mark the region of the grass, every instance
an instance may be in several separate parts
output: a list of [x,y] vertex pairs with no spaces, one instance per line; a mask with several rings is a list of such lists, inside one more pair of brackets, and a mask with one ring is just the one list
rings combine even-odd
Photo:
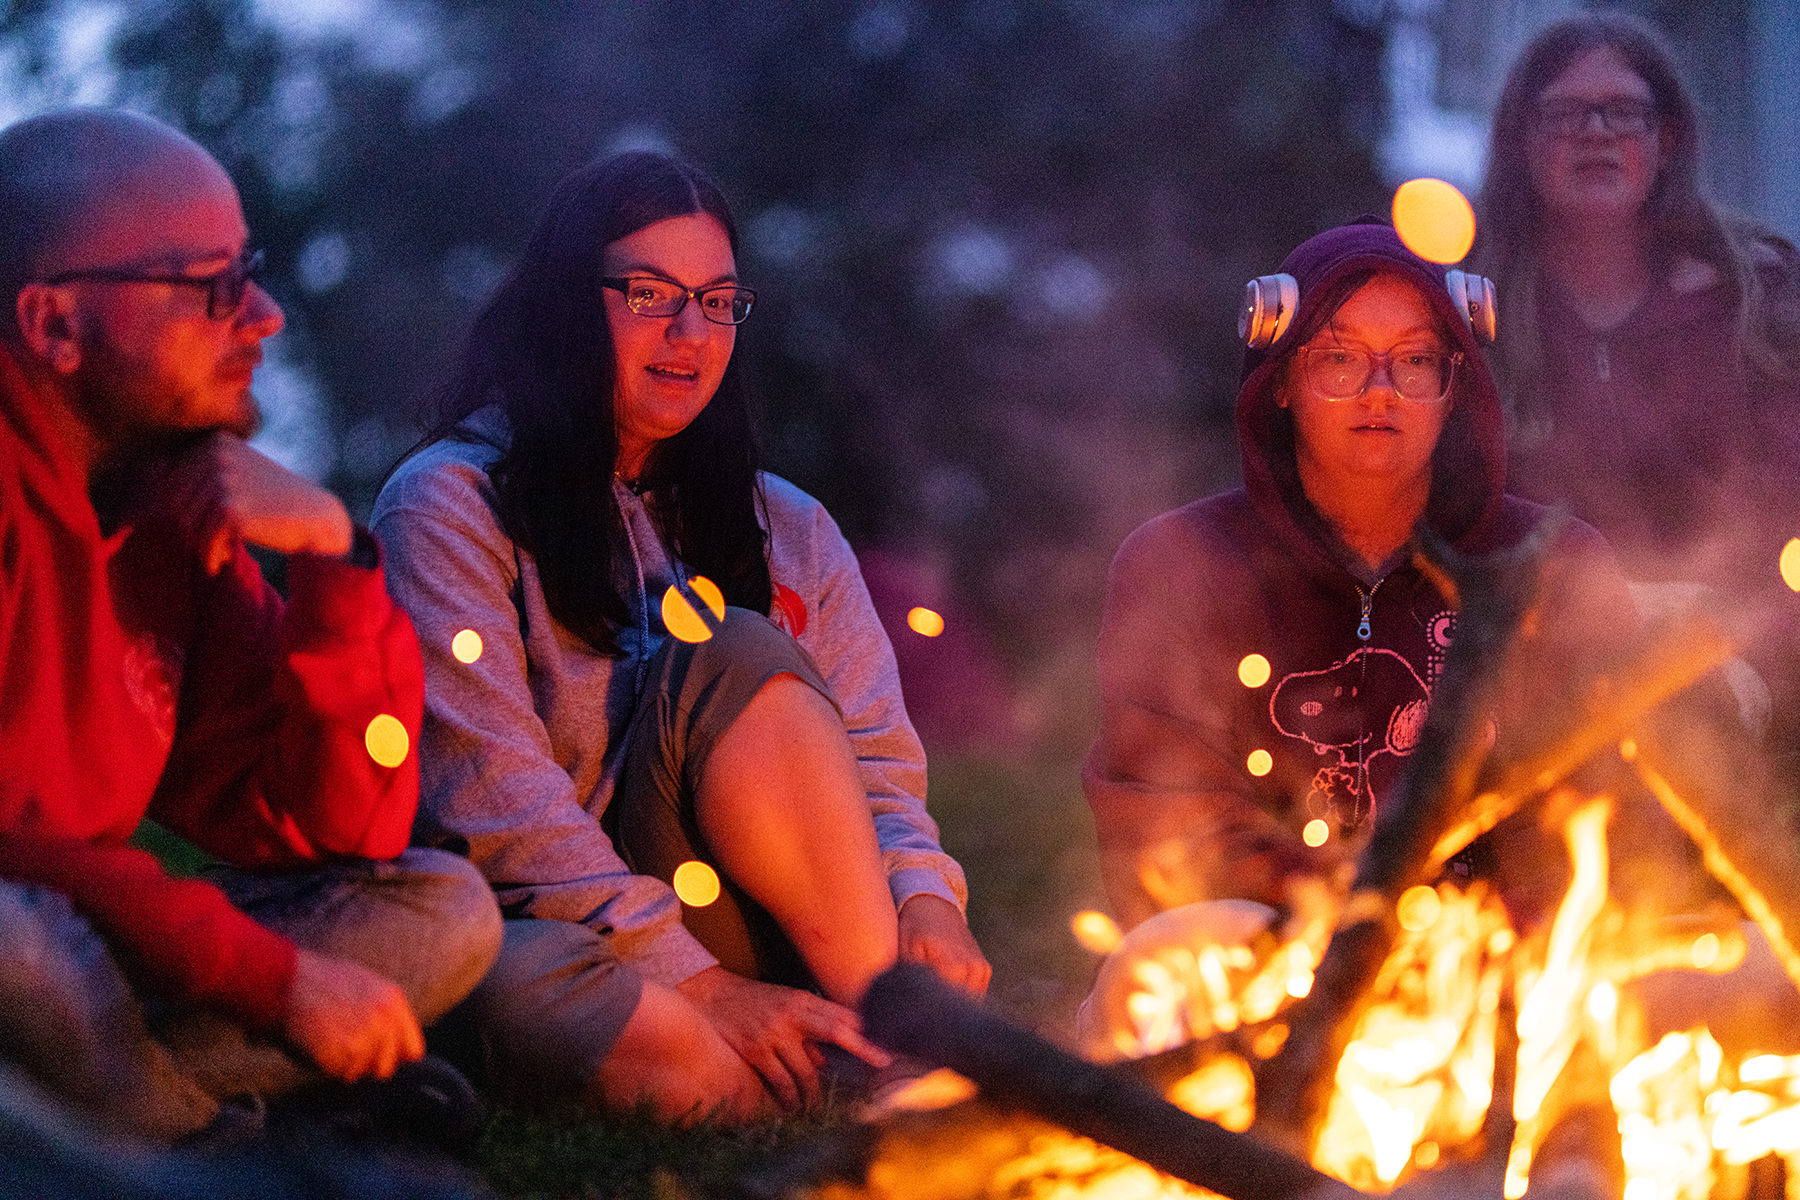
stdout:
[[[933,759],[930,802],[946,848],[964,867],[971,887],[970,924],[996,970],[989,996],[1001,1010],[1056,1041],[1071,1041],[1075,1009],[1090,984],[1095,962],[1069,935],[1069,917],[1081,909],[1102,906],[1093,836],[1073,757],[1029,761]],[[604,1197],[625,1200],[701,1200],[744,1195],[744,1181],[834,1140],[820,1136],[847,1121],[844,1109],[828,1107],[824,1113],[737,1131],[705,1127],[687,1131],[667,1129],[641,1117],[599,1117],[571,1110],[538,1116],[504,1110],[494,1115],[481,1141],[477,1166],[497,1193],[518,1198]]]
[[[1021,760],[933,757],[930,803],[946,849],[963,865],[970,883],[970,925],[995,969],[989,999],[1020,1022],[1065,1045],[1072,1040],[1075,1009],[1091,982],[1095,962],[1069,935],[1069,916],[1084,908],[1103,907],[1093,837],[1073,755]],[[624,1200],[708,1200],[744,1194],[743,1182],[827,1144],[844,1146],[845,1106],[828,1104],[824,1112],[739,1130],[703,1126],[688,1131],[666,1128],[641,1115],[600,1117],[572,1109],[538,1115],[502,1109],[491,1117],[477,1152],[476,1168],[500,1196],[521,1198],[603,1197]],[[132,842],[157,855],[176,874],[195,874],[208,860],[201,851],[153,822],[144,822]]]

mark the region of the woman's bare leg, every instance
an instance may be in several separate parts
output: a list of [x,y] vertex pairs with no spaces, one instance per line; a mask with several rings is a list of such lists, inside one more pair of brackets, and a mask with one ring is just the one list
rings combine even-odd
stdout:
[[698,785],[697,816],[701,831],[724,873],[773,916],[831,1000],[854,1006],[872,979],[897,960],[897,920],[855,758],[837,711],[817,691],[791,674],[769,680],[714,746]]

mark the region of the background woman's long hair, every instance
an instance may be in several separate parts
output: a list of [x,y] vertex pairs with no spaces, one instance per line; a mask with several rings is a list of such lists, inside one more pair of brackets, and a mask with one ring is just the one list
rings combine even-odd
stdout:
[[[630,620],[618,581],[634,577],[612,480],[619,450],[614,411],[615,355],[603,301],[601,254],[606,245],[666,218],[705,212],[721,222],[736,252],[738,230],[724,197],[713,183],[690,166],[659,153],[632,152],[594,161],[560,182],[517,264],[481,312],[472,329],[436,426],[425,442],[455,435],[455,426],[476,409],[496,403],[509,417],[513,440],[490,470],[506,532],[535,558],[548,607],[557,620],[603,654],[621,654],[615,631]],[[735,353],[712,400],[685,430],[655,446],[639,479],[661,534],[687,569],[718,582],[729,604],[769,612],[771,585],[759,512],[758,455],[747,387]]]
[[1497,344],[1503,389],[1520,416],[1530,416],[1541,370],[1537,324],[1544,211],[1532,182],[1529,157],[1538,97],[1567,67],[1597,48],[1612,47],[1651,89],[1663,142],[1660,171],[1646,203],[1652,275],[1663,280],[1683,254],[1714,266],[1733,285],[1738,301],[1740,344],[1749,366],[1777,379],[1791,376],[1791,330],[1774,328],[1766,318],[1757,260],[1775,254],[1774,236],[1756,224],[1723,217],[1700,193],[1698,181],[1698,137],[1695,107],[1668,48],[1652,28],[1625,13],[1607,12],[1581,15],[1551,25],[1527,46],[1507,76],[1495,114],[1489,164],[1481,195],[1482,219],[1475,268],[1495,279],[1500,291],[1501,335]]

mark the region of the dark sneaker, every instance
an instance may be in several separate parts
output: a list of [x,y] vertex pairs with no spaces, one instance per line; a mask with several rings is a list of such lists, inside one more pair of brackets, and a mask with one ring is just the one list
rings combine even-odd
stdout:
[[301,1149],[320,1136],[331,1140],[408,1143],[461,1156],[471,1154],[486,1119],[486,1107],[466,1078],[447,1061],[429,1054],[419,1060],[401,1065],[389,1080],[368,1079],[351,1085],[324,1084],[281,1100],[271,1120],[281,1139]]

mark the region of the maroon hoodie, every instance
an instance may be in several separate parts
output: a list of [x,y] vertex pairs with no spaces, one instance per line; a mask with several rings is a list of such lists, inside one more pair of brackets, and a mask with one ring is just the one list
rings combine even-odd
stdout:
[[[1387,225],[1357,223],[1320,234],[1292,252],[1281,268],[1300,283],[1300,306],[1293,325],[1271,349],[1246,351],[1237,409],[1245,485],[1155,517],[1126,538],[1111,567],[1099,647],[1102,723],[1084,771],[1084,787],[1096,821],[1105,882],[1114,909],[1130,925],[1174,904],[1225,896],[1282,903],[1284,881],[1295,872],[1327,872],[1359,850],[1417,737],[1457,622],[1454,607],[1409,560],[1368,584],[1299,489],[1290,413],[1275,403],[1282,369],[1336,281],[1367,270],[1391,271],[1417,283],[1465,359],[1436,450],[1426,521],[1464,554],[1484,554],[1516,544],[1548,514],[1545,508],[1503,494],[1506,468],[1500,400],[1474,337],[1445,291],[1444,270],[1410,254]],[[1602,538],[1576,521],[1566,528],[1553,559],[1544,646],[1551,659],[1581,652],[1581,630],[1601,620],[1629,628],[1635,617]],[[1315,818],[1325,821],[1329,840],[1316,851],[1303,844],[1302,830]],[[1266,677],[1239,667],[1252,654],[1268,660]]]

